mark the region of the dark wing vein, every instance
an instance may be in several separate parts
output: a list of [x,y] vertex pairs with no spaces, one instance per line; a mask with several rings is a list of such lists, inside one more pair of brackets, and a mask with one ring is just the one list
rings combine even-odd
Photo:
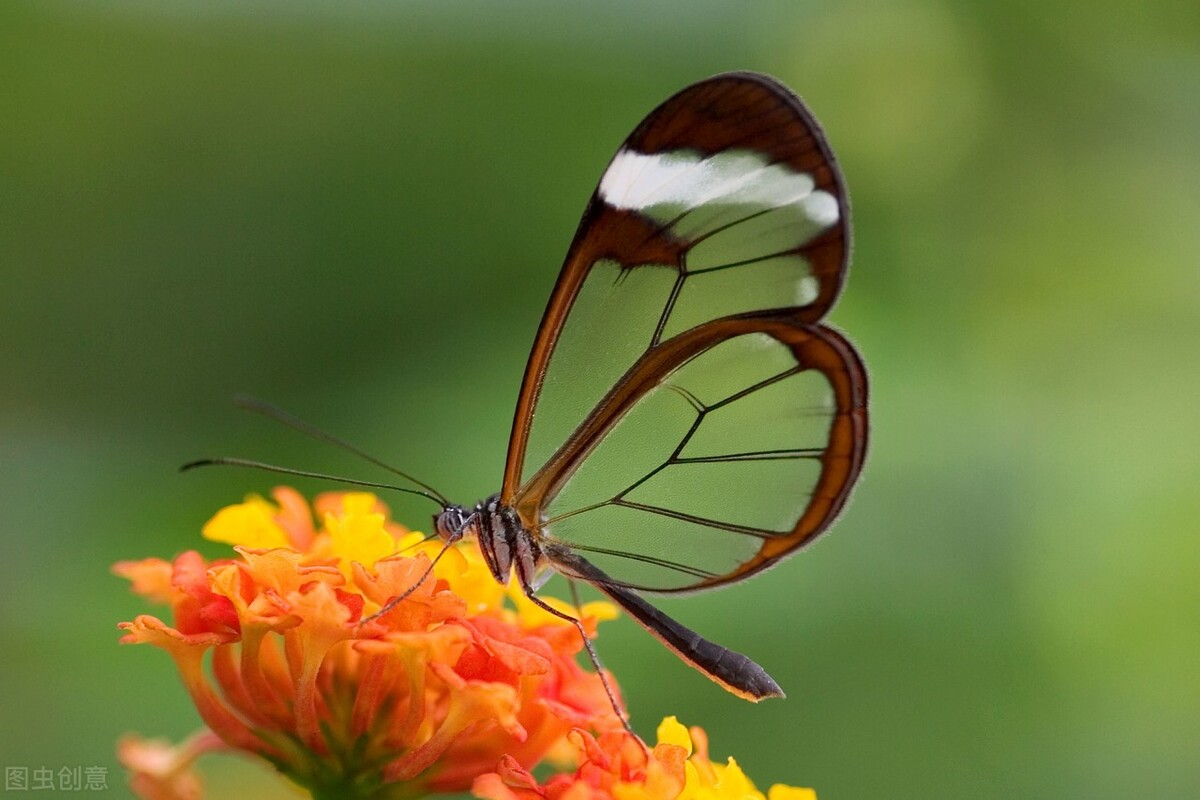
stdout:
[[777,536],[779,532],[765,529],[722,522],[664,508],[639,503],[618,498],[611,501],[612,505],[634,509],[733,533],[753,536],[759,538],[768,538]]
[[[704,578],[714,578],[715,574],[702,569],[677,562],[652,556],[613,549],[575,543],[560,543],[570,550],[604,554],[658,566],[682,573],[693,577]],[[621,585],[619,581],[613,582]]]
[[705,412],[710,412],[776,383],[803,371],[802,367],[798,366],[784,371],[737,392],[713,404],[706,407]]
[[792,247],[784,250],[743,260],[687,272],[687,276],[696,276],[759,263],[795,254],[798,248]]
[[674,308],[681,290],[687,277],[686,273],[680,272],[672,288],[671,293],[666,302],[664,308],[652,337],[651,342],[647,350],[651,349],[659,344],[663,332],[669,320],[671,314]]
[[728,454],[717,456],[687,457],[674,457],[667,463],[672,464],[723,463],[742,461],[799,459],[804,458],[821,458],[825,450],[818,448],[797,448],[766,451],[758,451]]

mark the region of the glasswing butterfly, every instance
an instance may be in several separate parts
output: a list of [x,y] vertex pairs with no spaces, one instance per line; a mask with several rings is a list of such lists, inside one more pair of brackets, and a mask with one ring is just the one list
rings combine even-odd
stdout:
[[[350,449],[416,483],[443,508],[434,518],[435,531],[448,545],[473,535],[496,581],[516,580],[533,602],[579,627],[580,621],[543,603],[534,593],[551,573],[588,583],[613,600],[677,655],[734,694],[753,701],[783,694],[776,682],[754,661],[700,637],[649,604],[638,592],[673,593],[707,589],[747,579],[817,538],[844,507],[863,464],[868,434],[866,370],[852,344],[823,323],[846,278],[849,247],[848,198],[840,171],[819,126],[798,97],[772,77],[729,72],[686,87],[650,113],[619,148],[586,208],[536,335],[518,398],[501,492],[469,508],[452,504],[431,487],[263,403],[248,405],[295,427]],[[237,459],[212,459],[190,465],[233,463],[297,472]],[[587,650],[603,680],[597,657],[585,634]]]

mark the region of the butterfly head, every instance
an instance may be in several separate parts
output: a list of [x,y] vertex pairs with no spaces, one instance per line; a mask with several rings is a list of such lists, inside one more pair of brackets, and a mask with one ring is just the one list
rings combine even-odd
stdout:
[[437,534],[442,540],[448,543],[456,542],[464,537],[472,521],[474,514],[463,507],[458,505],[447,505],[434,518],[434,527]]

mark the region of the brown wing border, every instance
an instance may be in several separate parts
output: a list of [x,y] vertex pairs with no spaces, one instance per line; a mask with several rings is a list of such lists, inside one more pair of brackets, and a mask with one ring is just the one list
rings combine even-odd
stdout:
[[[770,76],[748,72],[734,72],[717,75],[681,90],[651,112],[621,146],[648,153],[684,148],[706,154],[737,147],[757,150],[812,175],[817,188],[833,194],[839,205],[839,223],[801,248],[819,281],[819,296],[803,309],[791,309],[786,312],[809,323],[817,323],[833,305],[846,279],[850,250],[849,198],[842,175],[820,125],[804,104],[789,88]],[[648,264],[673,266],[679,270],[689,243],[671,239],[661,227],[632,211],[616,209],[604,202],[597,188],[585,210],[541,320],[523,377],[510,436],[500,502],[513,506],[520,492],[525,453],[537,400],[556,343],[586,277],[593,266],[602,259],[614,259],[629,269]],[[789,127],[795,127],[794,135],[779,135]]]

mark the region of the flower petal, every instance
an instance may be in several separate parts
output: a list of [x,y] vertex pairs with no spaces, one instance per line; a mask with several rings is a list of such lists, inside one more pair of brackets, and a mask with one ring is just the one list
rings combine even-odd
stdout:
[[776,784],[769,788],[767,796],[767,800],[818,800],[814,790],[810,788],[803,788],[790,786],[782,784]]
[[165,604],[169,603],[174,599],[176,590],[172,583],[172,564],[160,558],[150,558],[137,561],[120,561],[113,565],[112,573],[132,581],[131,591],[156,603]]
[[275,519],[280,510],[258,495],[249,495],[244,502],[224,507],[205,524],[201,536],[212,541],[258,548],[284,547],[290,544],[287,534]]
[[130,788],[142,800],[199,800],[204,792],[199,776],[192,769],[195,760],[204,753],[225,748],[224,743],[212,731],[203,730],[176,746],[162,739],[146,739],[133,735],[124,735],[117,743],[117,758],[131,773]]

